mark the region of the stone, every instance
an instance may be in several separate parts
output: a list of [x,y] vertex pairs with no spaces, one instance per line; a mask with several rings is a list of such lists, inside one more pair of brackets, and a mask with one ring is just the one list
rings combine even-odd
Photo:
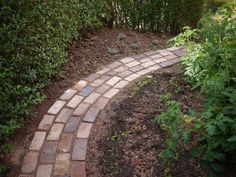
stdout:
[[86,173],[85,162],[79,162],[73,161],[71,165],[71,177],[86,177]]
[[81,116],[84,115],[90,106],[90,104],[83,102],[75,109],[75,112],[74,110],[73,115],[77,116]]
[[64,132],[69,133],[73,133],[77,128],[80,121],[80,117],[73,117],[75,116],[71,117],[65,126],[64,131]]
[[118,74],[118,76],[123,78],[131,74],[132,74],[132,72],[128,70],[127,70],[123,72]]
[[128,86],[129,82],[124,80],[123,80],[119,82],[113,87],[119,89],[124,88],[127,84]]
[[96,118],[100,111],[100,109],[93,107],[91,107],[86,114],[83,120],[86,122],[94,122]]
[[35,133],[29,149],[32,150],[40,150],[43,144],[44,140],[46,136],[46,132],[40,131],[36,131]]
[[52,163],[54,161],[56,154],[57,142],[46,141],[43,146],[42,150],[40,154],[40,162],[45,163]]
[[115,85],[119,80],[120,82],[121,78],[116,76],[113,77],[105,83],[112,86]]
[[54,176],[61,176],[68,175],[69,171],[70,155],[69,153],[59,153],[56,157],[55,165],[54,170]]
[[87,86],[81,90],[79,94],[80,95],[86,97],[92,92],[93,92],[94,88],[90,86]]
[[120,40],[124,40],[128,37],[123,33],[119,33],[117,37],[119,41]]
[[94,92],[90,94],[84,101],[85,102],[91,104],[93,104],[101,95],[101,94]]
[[116,48],[112,48],[108,47],[107,50],[109,54],[114,55],[119,53],[120,51],[120,50]]
[[57,114],[62,108],[64,106],[66,102],[65,101],[57,100],[48,111],[49,114]]
[[73,110],[71,110],[73,109],[63,108],[57,117],[55,121],[55,122],[66,123],[69,118],[72,114]]
[[92,123],[81,123],[77,134],[77,138],[88,138],[90,133],[90,131],[92,127]]
[[80,80],[75,86],[76,89],[79,90],[83,89],[86,85],[87,86],[88,83],[85,81],[84,80]]
[[164,67],[162,68],[168,67],[172,65],[173,65],[173,63],[169,61],[164,62],[158,64],[162,67]]
[[116,89],[113,88],[111,89],[104,94],[103,96],[107,98],[111,98],[116,95],[119,91],[120,90]]
[[87,76],[84,80],[88,82],[92,82],[97,79],[100,75],[96,73],[92,73],[94,74],[90,74],[88,77]]
[[39,153],[37,152],[29,151],[24,158],[22,167],[21,171],[24,173],[33,173],[31,172],[35,171],[38,161]]
[[138,78],[139,76],[139,75],[134,73],[134,74],[131,75],[125,78],[125,80],[130,81],[130,82]]
[[119,61],[125,64],[133,61],[134,61],[134,59],[130,57],[127,57],[122,59]]
[[104,84],[102,85],[95,90],[95,92],[102,94],[104,93],[109,89],[110,89],[111,86],[106,84]]
[[44,116],[38,127],[39,130],[45,130],[45,131],[49,130],[53,122],[55,117],[51,115],[44,115]]
[[136,61],[132,61],[134,62],[127,63],[126,66],[130,68],[131,68],[140,64],[140,62]]
[[40,165],[38,168],[37,172],[36,177],[51,177],[52,172],[53,168],[53,165],[47,164],[49,165]]
[[64,126],[63,124],[53,124],[52,128],[51,129],[47,138],[47,140],[58,140],[60,136]]
[[61,152],[70,152],[71,147],[73,138],[73,133],[63,133],[60,141],[58,145],[58,150]]
[[84,97],[77,95],[75,95],[70,101],[67,105],[68,107],[72,108],[76,108],[81,102],[84,98]]
[[93,106],[96,108],[100,109],[100,110],[104,109],[107,104],[109,101],[109,99],[104,97],[100,97],[97,101]]
[[130,46],[132,49],[139,49],[140,47],[140,43],[138,42],[133,42],[135,43],[131,43]]
[[63,95],[61,95],[60,99],[66,101],[66,100],[70,100],[76,93],[77,91],[76,90],[68,89],[69,90],[65,91]]
[[106,73],[106,72],[110,71],[110,68],[104,68],[100,70],[96,72],[96,73],[101,75]]
[[74,143],[74,146],[72,154],[72,160],[84,161],[86,158],[87,144],[88,140],[86,139],[76,139]]
[[140,65],[138,65],[129,69],[133,72],[136,72],[142,70],[144,67]]
[[159,40],[155,39],[153,40],[152,41],[152,45],[156,46],[159,45]]

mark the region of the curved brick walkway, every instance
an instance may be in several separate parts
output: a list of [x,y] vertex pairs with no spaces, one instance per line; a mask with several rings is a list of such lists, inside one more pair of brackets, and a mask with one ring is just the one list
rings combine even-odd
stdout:
[[174,47],[168,49],[148,52],[140,55],[125,58],[115,62],[81,80],[72,88],[66,91],[51,107],[43,118],[36,131],[28,151],[24,158],[20,177],[86,177],[85,165],[86,157],[86,152],[89,134],[98,114],[115,95],[130,82],[140,77],[141,76],[163,67],[167,67],[179,62],[180,57],[184,54],[183,48],[178,48]]

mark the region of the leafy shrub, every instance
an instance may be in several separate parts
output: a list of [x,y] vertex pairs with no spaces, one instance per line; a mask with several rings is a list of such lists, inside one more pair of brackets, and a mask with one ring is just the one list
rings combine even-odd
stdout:
[[[174,39],[177,44],[185,44],[187,48],[187,53],[183,60],[183,64],[185,68],[185,74],[196,89],[198,86],[201,90],[201,94],[205,96],[205,101],[202,112],[197,118],[193,118],[194,125],[187,131],[195,131],[199,134],[200,132],[199,147],[192,151],[194,155],[200,158],[203,166],[208,167],[215,172],[219,172],[223,169],[221,166],[223,162],[234,163],[236,159],[236,108],[236,57],[236,26],[235,13],[230,5],[221,9],[215,14],[209,14],[202,18],[200,22],[200,30],[192,30],[186,27],[186,31],[178,36]],[[166,113],[164,113],[160,116],[160,120],[164,120],[168,118],[166,115],[173,107]]]
[[100,22],[97,18],[97,14],[100,10],[99,4],[94,0],[86,1],[70,0],[64,1],[50,0],[52,1],[40,0],[31,1],[23,0],[16,1],[14,0],[2,0],[0,3],[1,9],[0,18],[1,16],[0,37],[1,45],[0,54],[1,52],[0,61],[0,140],[4,139],[16,128],[20,126],[19,118],[23,115],[30,114],[30,107],[35,104],[40,102],[44,97],[40,92],[43,87],[48,83],[49,79],[60,71],[60,67],[67,55],[66,50],[70,41],[79,35],[78,30],[86,28],[94,28],[100,26]]

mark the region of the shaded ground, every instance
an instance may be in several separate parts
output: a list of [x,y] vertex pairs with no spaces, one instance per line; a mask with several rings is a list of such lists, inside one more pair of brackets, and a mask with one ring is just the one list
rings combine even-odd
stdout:
[[[26,119],[26,123],[25,127],[17,131],[10,137],[9,142],[11,144],[15,147],[15,151],[7,156],[8,157],[0,155],[0,163],[8,164],[9,170],[7,174],[1,176],[16,177],[21,167],[21,162],[23,158],[25,152],[28,148],[31,141],[34,133],[39,123],[43,116],[59,96],[68,88],[72,86],[79,80],[83,77],[93,72],[98,68],[120,58],[129,56],[144,52],[150,51],[153,47],[150,42],[154,39],[159,39],[159,44],[157,49],[164,48],[167,40],[171,37],[165,36],[158,36],[151,33],[140,33],[132,31],[114,29],[112,30],[104,28],[96,32],[86,34],[82,36],[79,40],[74,42],[71,46],[69,52],[69,56],[67,60],[62,69],[62,73],[57,77],[53,79],[51,83],[44,91],[47,97],[47,99],[40,104],[37,105],[32,109],[37,112],[36,117],[29,117]],[[107,49],[109,47],[114,47],[120,50],[120,54],[112,55],[108,54]],[[140,42],[140,49],[131,49],[130,44],[134,42]],[[123,33],[128,37],[124,40],[118,40],[117,37],[119,33]]]
[[[188,113],[190,108],[199,111],[201,101],[191,89],[191,86],[183,81],[181,71],[178,66],[164,70],[149,77],[127,89],[100,114],[90,136],[87,169],[88,177],[164,177],[164,166],[159,156],[161,151],[165,148],[166,133],[157,125],[152,122],[155,117],[165,111],[165,106],[159,98],[167,93],[171,93],[172,99],[177,100],[181,103],[181,108],[184,113]],[[187,153],[187,149],[195,145],[195,139],[188,145],[179,145],[178,150],[179,158],[173,164],[171,171],[173,177],[203,177],[207,176],[204,170],[200,169],[198,162]]]

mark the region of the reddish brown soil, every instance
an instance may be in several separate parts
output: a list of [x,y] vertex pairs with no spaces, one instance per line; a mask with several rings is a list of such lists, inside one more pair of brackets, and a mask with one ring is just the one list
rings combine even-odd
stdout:
[[[198,112],[200,108],[201,99],[197,97],[195,92],[192,90],[190,85],[183,81],[183,77],[178,66],[176,66],[152,75],[151,78],[146,78],[140,82],[136,82],[133,86],[123,92],[111,103],[102,112],[99,116],[90,136],[87,167],[88,177],[164,177],[164,167],[159,153],[165,149],[166,132],[161,129],[159,125],[155,124],[153,121],[155,117],[165,111],[164,103],[159,98],[166,93],[171,93],[172,99],[180,102],[183,113],[188,113],[190,108]],[[188,145],[178,144],[178,159],[174,161],[170,169],[173,177],[203,177],[207,176],[205,171],[199,167],[198,161],[188,153],[188,149],[196,144],[194,139]]]
[[[54,102],[58,99],[61,94],[68,88],[72,86],[79,80],[83,77],[93,72],[100,67],[120,58],[133,55],[144,52],[150,51],[152,48],[151,41],[154,39],[158,39],[160,43],[158,48],[165,48],[166,41],[171,37],[157,35],[150,33],[140,33],[132,31],[127,30],[111,29],[104,28],[100,30],[95,32],[91,32],[83,36],[72,44],[69,51],[69,56],[66,62],[62,68],[61,74],[54,78],[47,88],[45,88],[44,92],[47,97],[41,104],[36,105],[33,109],[36,113],[35,117],[27,117],[26,119],[24,128],[22,128],[14,133],[9,139],[8,143],[12,144],[15,148],[14,152],[6,156],[0,155],[0,163],[6,164],[9,168],[7,174],[1,176],[16,177],[20,169],[22,161],[24,154],[28,148],[29,144],[38,125],[43,116]],[[107,49],[108,47],[112,48],[113,47],[120,49],[120,54],[112,55],[108,54]],[[134,42],[140,42],[141,44],[140,48],[135,50],[130,47],[130,44]],[[119,33],[124,33],[127,37],[125,40],[119,41],[117,37]]]

